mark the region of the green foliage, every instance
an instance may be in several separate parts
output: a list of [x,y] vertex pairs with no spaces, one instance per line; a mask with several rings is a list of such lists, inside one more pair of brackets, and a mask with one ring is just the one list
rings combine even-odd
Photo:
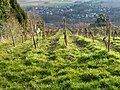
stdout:
[[97,27],[106,26],[108,21],[109,21],[109,18],[105,15],[101,13],[102,14],[99,14],[95,22],[96,23],[89,25],[92,26]]
[[17,0],[10,0],[10,4],[12,8],[12,11],[15,13],[16,17],[21,24],[25,23],[27,20],[27,15],[17,2]]
[[10,17],[11,17],[11,13],[12,15],[13,13],[18,20],[20,24],[25,24],[27,21],[27,15],[17,2],[17,0],[0,0],[0,25],[1,27],[3,23]]
[[[3,24],[10,16],[10,7],[9,0],[0,0],[0,29],[2,29],[3,25]],[[1,35],[1,31],[0,33]]]
[[[64,46],[64,38],[62,34],[58,32],[55,36],[52,36],[43,41],[43,40],[39,39],[39,44],[37,49],[34,49],[30,46],[32,46],[32,42],[33,41],[29,40],[20,45],[13,48],[9,43],[1,44],[0,45],[0,89],[22,90],[26,89],[31,90],[119,90],[120,88],[120,57],[119,53],[113,50],[111,52],[107,52],[101,42],[95,42],[93,43],[91,39],[89,39],[79,36],[74,36],[74,37],[68,34],[68,45],[66,49]],[[58,40],[55,40],[54,47],[51,43],[55,38],[56,36]]]
[[5,20],[9,18],[10,12],[10,7],[9,0],[0,0],[0,20]]

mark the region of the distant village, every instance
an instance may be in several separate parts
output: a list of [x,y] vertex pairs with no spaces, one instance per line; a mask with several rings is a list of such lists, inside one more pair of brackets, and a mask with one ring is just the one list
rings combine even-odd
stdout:
[[75,3],[65,6],[57,6],[53,7],[45,6],[38,6],[28,7],[25,9],[29,12],[32,12],[33,10],[34,9],[36,13],[42,17],[44,18],[42,19],[44,19],[46,23],[51,24],[55,24],[59,23],[62,19],[64,17],[66,17],[68,21],[68,23],[75,23],[82,22],[86,22],[90,23],[95,21],[95,20],[98,15],[98,14],[103,13],[108,17],[109,17],[112,22],[116,25],[120,25],[120,19],[117,18],[120,18],[120,8],[114,7],[108,7],[102,6],[102,3],[97,3],[87,2],[81,3],[83,2],[73,2]]

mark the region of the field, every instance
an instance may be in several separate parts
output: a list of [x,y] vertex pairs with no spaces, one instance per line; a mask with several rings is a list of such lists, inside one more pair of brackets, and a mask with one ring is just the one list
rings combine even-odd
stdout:
[[18,43],[16,47],[14,47],[9,43],[1,43],[0,46],[0,89],[9,90],[63,90],[119,90],[120,88],[120,38],[118,37],[114,40],[110,52],[107,51],[103,42],[101,42],[101,38],[100,37],[96,38],[94,43],[92,39],[83,37],[84,36],[75,35],[68,31],[67,30],[68,37],[67,35],[68,41],[68,46],[66,47],[64,43],[63,31],[59,31],[53,36],[49,36],[46,40],[42,40],[40,36],[39,38],[37,50],[33,48],[33,43],[31,39],[29,39],[23,43]]

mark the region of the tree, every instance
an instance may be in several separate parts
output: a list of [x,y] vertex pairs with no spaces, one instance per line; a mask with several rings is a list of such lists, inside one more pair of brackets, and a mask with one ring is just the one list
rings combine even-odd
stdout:
[[16,13],[14,14],[18,20],[20,24],[22,24],[24,27],[24,23],[27,23],[27,15],[17,2],[17,0],[10,0],[10,4],[12,8],[11,7],[11,12],[12,12]]
[[109,19],[106,15],[101,13],[102,14],[99,14],[96,20],[93,24],[90,24],[90,27],[98,27],[107,26],[107,21],[108,23]]
[[0,0],[0,20],[5,20],[9,18],[10,14],[10,7],[9,0]]
[[95,22],[95,26],[101,27],[102,26],[106,26],[107,24],[108,18],[103,14],[99,14],[97,20]]

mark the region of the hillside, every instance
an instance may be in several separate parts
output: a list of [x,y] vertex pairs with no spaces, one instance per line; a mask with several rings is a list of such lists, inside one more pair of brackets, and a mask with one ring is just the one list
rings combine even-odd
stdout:
[[86,2],[80,3],[82,2],[68,3],[59,3],[59,5],[55,3],[53,3],[50,5],[38,5],[38,4],[34,6],[29,6],[24,9],[29,12],[31,12],[35,7],[35,12],[39,14],[45,21],[46,23],[51,24],[55,24],[59,23],[60,19],[61,20],[65,15],[69,23],[73,24],[76,23],[74,24],[78,23],[77,24],[81,22],[84,23],[84,22],[93,23],[98,15],[98,14],[103,13],[108,17],[109,17],[114,24],[115,25],[119,26],[120,24],[120,17],[119,13],[120,15],[119,1],[115,1],[113,2],[109,1],[103,2],[97,2],[93,0],[93,1]]
[[22,24],[23,22],[27,21],[27,16],[25,12],[24,11],[17,2],[16,0],[1,0],[0,3],[0,18],[1,24],[3,21],[3,23],[9,19],[11,17],[15,17],[18,21],[18,22]]
[[[16,47],[12,47],[9,43],[4,44],[0,44],[0,76],[0,89],[17,89],[24,90],[22,89],[37,90],[69,90],[77,90],[75,89],[84,90],[102,90],[100,89],[107,90],[119,90],[120,88],[120,51],[115,51],[113,47],[109,53],[105,48],[104,44],[96,39],[94,43],[93,43],[92,39],[89,39],[82,36],[77,36],[72,34],[71,32],[67,31],[68,35],[68,45],[66,49],[63,36],[63,32],[64,31],[60,30],[53,36],[48,37],[46,40],[42,40],[39,36],[39,41],[37,49],[32,48],[32,43],[31,39],[26,41],[22,44],[18,44]],[[116,44],[120,45],[120,41],[119,43],[120,38],[116,38]]]
[[[48,5],[46,4],[51,4],[51,2],[53,6],[55,4],[60,5],[58,4],[62,5],[59,3],[64,3],[62,4],[68,3],[72,3],[77,2],[75,3],[83,2],[87,2],[98,3],[102,3],[102,6],[113,7],[120,7],[119,2],[120,4],[120,0],[17,0],[19,1],[21,5],[25,6],[29,6],[33,5],[34,6],[38,5],[39,2],[39,5],[44,6],[45,4]],[[43,5],[43,3],[44,3],[44,4]]]
[[17,2],[17,0],[0,0],[0,42],[2,42],[11,41],[11,37],[13,37],[13,34],[16,39],[17,40],[21,35],[21,33],[25,33],[24,34],[26,33],[26,28],[24,27],[26,27],[28,22],[28,18],[27,14],[20,6]]
[[[120,90],[120,26],[116,26],[105,14],[101,13],[95,18],[91,17],[91,20],[84,17],[85,10],[87,10],[87,16],[91,12],[96,11],[101,8],[97,8],[98,3],[92,5],[88,2],[73,5],[63,6],[60,5],[60,7],[48,6],[44,9],[44,7],[32,7],[27,8],[28,13],[26,14],[24,10],[20,6],[17,2],[17,0],[0,0],[0,90]],[[78,26],[73,22],[69,22],[69,18],[65,15],[64,9],[69,17],[71,10],[73,14],[73,18],[76,22],[74,14],[78,16],[77,12],[83,15],[82,19],[89,21],[91,24],[82,23],[85,25],[82,27]],[[55,19],[59,21],[56,26],[56,22],[50,25],[51,24],[46,23],[44,18],[42,19],[36,11],[41,11],[45,12],[45,10],[49,11],[48,14],[54,16],[52,12],[62,17],[60,20],[57,16],[52,18],[53,22]],[[119,9],[111,10],[107,8],[106,11],[109,10],[113,13],[119,11]],[[95,6],[96,8],[92,10],[88,10],[94,8],[91,6]],[[59,11],[63,12],[64,14],[59,14]],[[49,15],[43,17],[49,18]],[[119,16],[115,18],[119,20]],[[48,10],[52,9],[53,11]],[[70,12],[67,10],[70,9]],[[77,7],[82,6],[79,8]]]

